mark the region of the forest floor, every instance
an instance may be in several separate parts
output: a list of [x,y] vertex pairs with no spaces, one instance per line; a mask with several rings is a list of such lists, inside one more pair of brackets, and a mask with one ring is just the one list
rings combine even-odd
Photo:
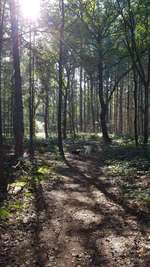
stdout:
[[41,147],[36,153],[35,159],[32,163],[27,159],[24,160],[24,164],[19,170],[14,168],[15,179],[13,183],[9,184],[7,200],[1,205],[0,212],[0,267],[96,267],[100,266],[107,267],[118,267],[122,266],[137,267],[146,267],[150,266],[150,223],[149,219],[150,195],[150,169],[149,150],[146,151],[141,148],[136,149],[127,144],[121,145],[117,142],[107,148],[95,141],[85,142],[81,141],[74,144],[66,144],[66,156],[70,166],[63,163],[55,153],[49,152],[49,148]]

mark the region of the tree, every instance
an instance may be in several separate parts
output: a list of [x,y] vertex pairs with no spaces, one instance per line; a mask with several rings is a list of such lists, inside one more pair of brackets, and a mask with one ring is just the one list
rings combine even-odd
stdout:
[[2,91],[2,56],[3,40],[3,36],[4,20],[5,10],[6,0],[2,1],[1,0],[0,7],[0,144],[4,143],[3,142],[2,124],[2,95],[1,97]]
[[32,158],[34,155],[34,140],[33,142],[34,134],[34,56],[32,52],[32,31],[31,26],[32,28],[31,22],[30,20],[29,33],[29,125],[30,131],[29,129],[30,135],[29,133],[30,147],[30,154]]
[[64,158],[63,144],[62,137],[62,101],[63,83],[63,62],[64,44],[64,1],[62,0],[60,0],[60,7],[61,19],[60,36],[59,56],[59,91],[58,108],[58,143],[59,151],[62,157]]
[[14,125],[15,145],[15,154],[17,158],[23,155],[23,139],[24,133],[23,116],[23,112],[22,93],[21,77],[20,64],[19,45],[19,41],[18,22],[18,16],[17,12],[16,1],[14,0],[10,0],[10,5],[11,23],[11,27],[12,47],[13,60],[14,74]]
[[[135,80],[135,72],[137,72],[140,77],[142,83],[144,87],[145,100],[144,103],[144,139],[143,141],[146,146],[148,140],[148,136],[149,114],[149,96],[150,74],[150,59],[149,36],[149,4],[147,0],[143,3],[139,1],[136,2],[128,0],[125,5],[118,0],[117,1],[117,10],[120,15],[122,19],[121,23],[124,31],[124,39],[125,45],[128,51],[133,64],[134,72],[134,82]],[[142,60],[144,56],[147,64]],[[135,106],[137,106],[136,101],[135,102]],[[144,35],[144,39],[142,39],[143,37]],[[135,123],[136,125],[136,118]]]

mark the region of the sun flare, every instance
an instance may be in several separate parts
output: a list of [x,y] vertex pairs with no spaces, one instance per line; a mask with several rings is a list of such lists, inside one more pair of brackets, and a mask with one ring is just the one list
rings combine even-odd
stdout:
[[34,21],[37,20],[40,15],[40,0],[20,0],[20,4],[21,12],[24,18],[26,18]]

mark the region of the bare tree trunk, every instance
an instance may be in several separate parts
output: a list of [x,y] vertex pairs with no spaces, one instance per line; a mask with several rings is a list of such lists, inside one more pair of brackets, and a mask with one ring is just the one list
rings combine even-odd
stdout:
[[81,65],[80,68],[80,132],[84,131],[83,130],[83,99],[82,86],[82,82],[83,70]]
[[64,98],[64,109],[63,124],[63,138],[66,139],[67,137],[67,107],[68,95],[68,91],[70,88],[70,71],[68,71],[67,76],[67,85],[65,89]]
[[67,88],[65,89],[64,100],[64,105],[63,120],[63,138],[66,139],[67,137],[67,99],[68,95]]
[[149,133],[149,94],[150,78],[150,47],[148,50],[148,59],[147,78],[146,82],[144,84],[145,99],[144,104],[145,104],[144,111],[144,145],[147,145],[148,141]]
[[64,1],[62,0],[60,0],[61,16],[61,22],[60,35],[60,39],[59,56],[59,91],[58,108],[58,143],[59,151],[62,157],[65,158],[64,153],[63,147],[62,132],[62,99],[63,81],[63,62],[64,44]]
[[122,134],[123,132],[123,98],[122,100],[123,96],[123,82],[120,87],[120,91],[119,94],[120,92],[119,99],[119,134]]
[[142,137],[144,134],[143,119],[144,104],[143,103],[143,90],[141,80],[139,76],[139,132]]
[[145,98],[144,105],[145,103],[144,112],[144,141],[143,141],[145,146],[146,144],[147,146],[148,140],[148,135],[149,137],[148,131],[149,119],[148,121],[149,117],[149,105],[148,107],[149,103],[149,87],[150,86],[146,85],[144,86]]
[[2,120],[2,56],[3,40],[3,32],[4,18],[5,8],[6,0],[4,0],[3,5],[1,2],[0,5],[0,146],[3,142],[3,137]]
[[34,133],[34,96],[33,79],[33,74],[32,57],[32,33],[31,24],[30,27],[29,32],[30,36],[30,40],[29,55],[29,123],[30,133],[29,137],[30,143],[30,156],[33,157],[34,155],[34,145],[33,141]]
[[130,124],[131,126],[130,119],[130,87],[129,86],[131,85],[128,84],[127,99],[127,112],[126,110],[127,114],[127,128],[129,129],[127,129],[129,136],[131,132],[131,129]]
[[84,118],[84,132],[86,132],[87,128],[87,123],[86,108],[87,97],[86,94],[86,76],[84,72],[84,104],[83,102],[84,110],[84,114],[83,112]]
[[107,109],[107,105],[104,100],[103,87],[103,65],[101,60],[101,56],[100,59],[98,60],[100,60],[98,68],[99,78],[99,98],[101,106],[101,112],[100,116],[101,126],[103,138],[106,143],[110,143],[111,140],[108,134],[107,123],[106,124]]
[[45,137],[47,141],[49,137],[48,125],[49,115],[49,91],[48,84],[45,89],[46,91],[45,107],[44,121],[44,123]]
[[1,73],[2,75],[2,55],[1,42],[0,44],[0,146],[3,142],[3,136],[2,121],[2,80],[1,77],[2,79]]
[[10,2],[11,22],[12,44],[13,61],[14,71],[14,84],[15,88],[14,95],[14,124],[15,144],[15,153],[16,157],[18,157],[22,156],[23,152],[23,141],[24,133],[23,116],[23,112],[22,93],[21,77],[20,68],[20,64],[19,45],[19,41],[18,24],[17,13],[15,0],[11,0]]
[[134,115],[134,131],[135,143],[137,147],[138,145],[138,104],[137,100],[138,102],[137,95],[137,91],[138,87],[137,80],[137,75],[136,70],[134,67],[133,69],[134,85],[134,109],[135,107]]
[[94,96],[93,92],[94,88],[93,83],[93,78],[91,75],[90,79],[91,89],[91,106],[92,120],[93,131],[95,134],[95,117],[94,102]]
[[73,137],[75,140],[76,135],[75,120],[75,107],[74,103],[75,99],[74,91],[75,87],[74,89],[74,84],[73,82],[71,89],[71,116],[72,122],[71,120],[72,124]]

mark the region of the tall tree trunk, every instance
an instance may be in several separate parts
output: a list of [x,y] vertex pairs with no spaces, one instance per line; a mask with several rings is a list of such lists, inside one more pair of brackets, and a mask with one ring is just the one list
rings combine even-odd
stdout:
[[3,4],[1,1],[0,6],[0,146],[3,142],[3,137],[2,120],[2,56],[3,40],[3,32],[4,20],[4,16],[5,10],[6,0],[4,0]]
[[130,124],[131,126],[130,119],[130,84],[128,84],[127,99],[127,112],[126,110],[127,114],[127,129],[129,136],[131,133],[131,128]]
[[47,141],[49,137],[48,128],[48,99],[46,99],[45,108],[44,123],[45,137],[45,138]]
[[123,132],[123,98],[122,100],[123,96],[123,82],[120,87],[120,91],[119,94],[120,92],[119,101],[119,134],[122,134]]
[[150,78],[150,47],[148,50],[148,61],[147,74],[147,78],[145,82],[144,83],[144,94],[145,92],[144,98],[145,96],[144,103],[144,142],[143,140],[144,145],[147,145],[148,141],[149,133],[149,94]]
[[15,153],[16,157],[18,157],[22,156],[23,152],[23,141],[24,133],[23,116],[23,112],[22,93],[21,77],[20,68],[20,63],[19,46],[19,42],[18,23],[17,12],[16,5],[16,1],[14,0],[10,0],[11,23],[12,43],[13,62],[14,70],[14,84],[15,88],[14,95],[14,124],[15,144]]
[[145,92],[144,98],[145,96],[144,101],[144,142],[143,140],[144,145],[147,145],[148,141],[149,133],[149,94],[150,78],[150,47],[148,50],[148,61],[147,74],[147,78],[144,83],[144,94]]
[[70,88],[70,69],[67,73],[67,85],[65,89],[64,98],[64,109],[63,124],[63,138],[66,139],[67,137],[67,107],[68,95],[68,91]]
[[70,102],[71,106],[71,119],[72,129],[73,137],[75,140],[76,135],[75,122],[75,107],[74,103],[75,99],[74,92],[74,83],[73,81],[71,88],[71,104]]
[[143,119],[144,104],[143,103],[143,89],[140,77],[139,79],[139,114],[140,112],[139,121],[139,129],[140,127],[139,131],[140,130],[139,132],[142,137],[144,134]]
[[33,77],[32,54],[32,32],[31,25],[28,27],[30,27],[29,31],[30,37],[29,55],[29,129],[30,135],[29,133],[30,149],[30,156],[33,157],[34,155],[34,144],[33,140],[34,134],[34,94],[33,81]]
[[86,92],[86,75],[84,72],[84,104],[83,102],[84,110],[83,114],[84,116],[84,132],[86,132],[87,128],[87,123],[86,108],[87,97]]
[[0,43],[0,145],[2,145],[3,141],[3,136],[2,121],[2,53],[1,44],[1,40]]
[[91,103],[90,94],[91,90],[90,85],[90,81],[88,78],[87,83],[87,120],[88,132],[92,131],[91,130]]
[[66,139],[67,137],[67,99],[68,95],[67,88],[65,88],[64,101],[64,105],[63,120],[63,138]]
[[46,93],[45,96],[46,97],[45,101],[45,105],[44,120],[44,125],[45,135],[45,139],[48,140],[49,136],[48,126],[49,116],[49,85],[47,84],[45,88]]
[[64,158],[65,158],[64,153],[63,147],[62,132],[62,99],[63,81],[63,65],[64,41],[64,1],[62,0],[60,0],[61,23],[60,34],[60,39],[59,56],[59,91],[58,108],[58,144],[60,155]]
[[107,123],[106,124],[107,109],[107,105],[104,100],[103,85],[103,64],[101,60],[101,56],[100,56],[98,69],[99,79],[99,98],[101,106],[101,111],[100,115],[101,127],[103,138],[103,140],[107,143],[109,143],[111,140],[108,134]]
[[144,98],[145,96],[144,105],[144,142],[143,140],[145,146],[146,144],[147,146],[148,140],[148,135],[149,137],[148,131],[149,119],[148,121],[149,117],[149,85],[145,84],[144,89],[145,94]]
[[91,106],[92,120],[93,131],[95,134],[95,117],[94,102],[94,91],[93,93],[94,89],[93,82],[93,78],[91,75],[90,79],[91,89]]
[[80,68],[80,132],[84,131],[83,130],[83,96],[82,87],[82,83],[83,69],[81,65]]
[[133,69],[134,85],[134,106],[135,110],[134,115],[134,131],[135,143],[137,147],[138,145],[138,105],[137,92],[138,88],[137,79],[137,75],[136,70],[134,67]]

